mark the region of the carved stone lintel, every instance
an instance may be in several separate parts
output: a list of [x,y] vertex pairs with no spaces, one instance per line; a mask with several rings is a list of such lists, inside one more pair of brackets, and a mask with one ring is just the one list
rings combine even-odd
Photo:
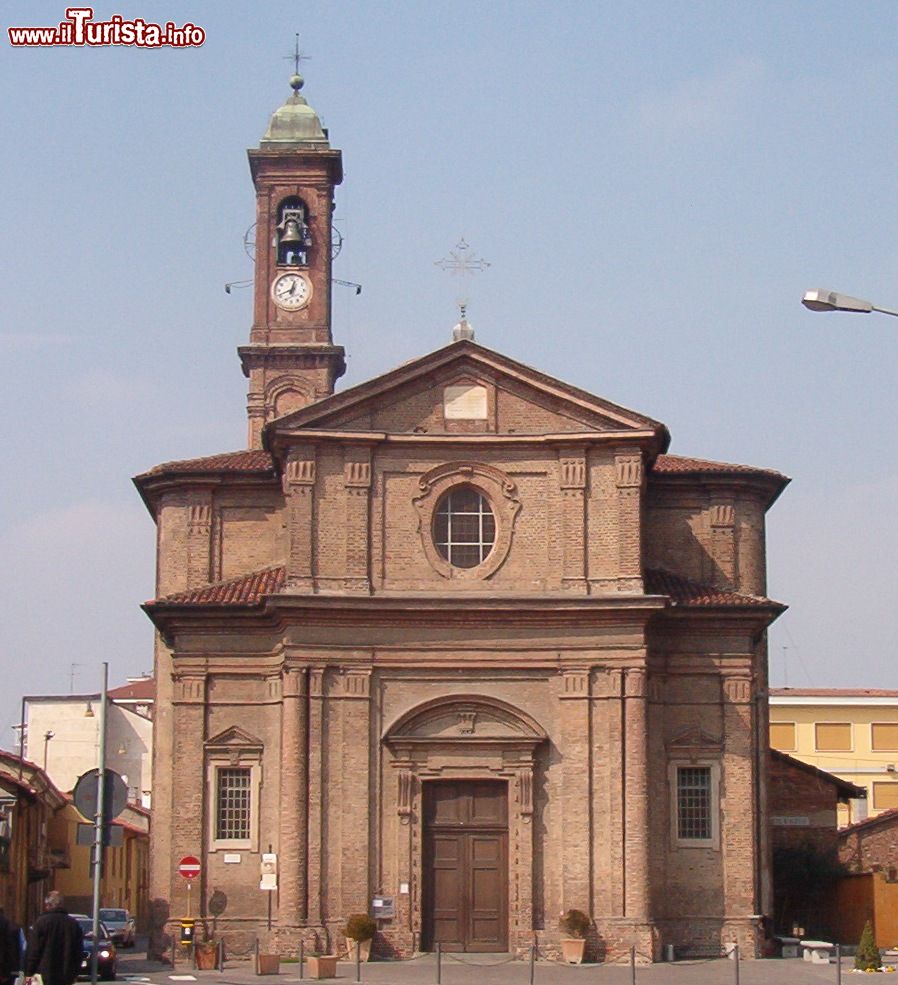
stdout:
[[474,734],[477,714],[476,711],[468,710],[463,710],[458,712],[458,724],[459,734]]
[[284,483],[285,491],[290,491],[292,487],[314,485],[316,478],[316,463],[314,458],[289,457],[284,473]]
[[643,463],[640,455],[627,454],[615,456],[616,484],[618,488],[640,488],[643,478]]
[[722,502],[713,504],[710,509],[710,522],[712,527],[732,527],[735,522],[735,508],[733,503]]
[[520,814],[527,820],[532,816],[534,810],[533,801],[533,778],[531,769],[523,769],[518,772],[518,793]]
[[580,699],[589,697],[589,669],[578,668],[562,671],[563,682],[562,691],[559,697],[562,699]]
[[201,503],[193,503],[188,508],[188,530],[191,535],[208,535],[211,529],[212,515],[212,507],[211,502],[205,502]]
[[174,702],[184,704],[201,704],[205,702],[206,679],[205,675],[176,674],[174,678]]
[[752,698],[752,680],[748,677],[725,677],[723,680],[723,690],[724,696],[727,702],[737,704],[742,704],[749,703]]
[[347,460],[344,465],[344,482],[347,487],[351,488],[366,489],[370,487],[371,483],[371,466],[370,461]]
[[586,484],[586,464],[584,454],[575,455],[564,455],[559,459],[560,475],[560,488],[564,490],[569,489],[583,489]]
[[342,696],[349,698],[360,698],[367,699],[370,695],[370,688],[371,670],[363,669],[365,670],[348,670],[342,676]]
[[398,808],[397,812],[403,823],[408,824],[412,812],[413,776],[411,770],[407,769],[401,769],[398,774]]
[[625,688],[625,697],[630,698],[643,698],[646,694],[646,671],[642,668],[628,668],[625,672],[624,682]]

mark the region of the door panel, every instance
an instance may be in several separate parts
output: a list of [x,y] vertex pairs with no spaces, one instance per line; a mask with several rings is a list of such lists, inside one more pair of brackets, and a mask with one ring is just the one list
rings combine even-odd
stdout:
[[446,782],[425,783],[424,800],[424,911],[423,946],[433,948],[438,942],[444,950],[503,951],[507,949],[507,783],[494,781]]

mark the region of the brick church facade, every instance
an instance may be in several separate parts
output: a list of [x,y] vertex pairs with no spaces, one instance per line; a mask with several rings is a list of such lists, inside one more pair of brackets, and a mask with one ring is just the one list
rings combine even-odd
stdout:
[[[733,940],[753,954],[770,896],[765,804],[767,627],[784,608],[765,596],[765,513],[788,481],[774,471],[668,455],[666,427],[463,338],[368,382],[335,393],[345,360],[331,330],[331,212],[343,165],[294,76],[292,95],[248,157],[257,195],[254,324],[239,357],[248,380],[248,450],[159,465],[134,480],[158,527],[156,598],[144,607],[157,628],[152,889],[159,925],[186,913],[186,883],[175,870],[181,856],[198,855],[202,868],[192,891],[194,914],[218,913],[217,928],[236,948],[258,935],[286,953],[299,943],[333,948],[348,914],[381,913],[379,945],[403,953],[432,948],[501,952],[559,943],[558,914],[573,907],[591,915],[598,955],[631,946],[657,960],[664,944],[707,947]],[[276,892],[260,890],[261,854],[274,854]]]

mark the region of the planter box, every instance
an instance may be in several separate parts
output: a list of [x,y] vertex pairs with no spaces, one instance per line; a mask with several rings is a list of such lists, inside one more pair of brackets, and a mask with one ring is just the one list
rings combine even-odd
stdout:
[[565,963],[578,965],[582,963],[585,951],[586,943],[585,939],[572,938],[570,939],[562,939],[561,943],[563,959]]
[[275,975],[279,974],[280,955],[276,954],[259,953],[258,958],[258,964],[257,975]]
[[315,979],[335,978],[337,973],[337,955],[321,955],[317,956],[309,956],[307,960],[309,968],[309,973],[308,977]]

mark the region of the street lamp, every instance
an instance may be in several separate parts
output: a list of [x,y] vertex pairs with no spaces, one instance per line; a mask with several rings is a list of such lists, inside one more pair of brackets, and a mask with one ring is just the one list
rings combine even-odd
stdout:
[[825,289],[818,289],[805,292],[801,303],[811,311],[844,311],[858,313],[868,313],[874,311],[898,317],[898,310],[894,310],[877,306],[868,301]]

